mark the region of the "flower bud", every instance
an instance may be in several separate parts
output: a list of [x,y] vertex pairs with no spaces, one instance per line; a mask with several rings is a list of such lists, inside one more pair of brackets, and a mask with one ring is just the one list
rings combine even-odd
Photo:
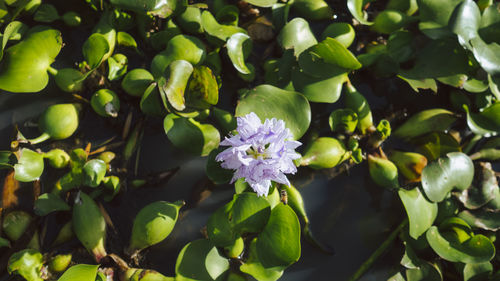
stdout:
[[349,156],[347,152],[343,143],[338,140],[334,138],[328,137],[321,137],[314,140],[306,149],[303,156],[300,161],[300,165],[304,166],[308,166],[314,169],[332,168],[344,161]]
[[347,85],[347,92],[345,96],[345,103],[346,107],[354,111],[358,116],[358,122],[357,127],[363,135],[373,126],[372,114],[368,103],[364,96],[359,92],[351,85]]
[[72,254],[60,254],[52,258],[49,264],[49,270],[54,273],[57,273],[62,272],[66,270],[70,264],[72,259]]
[[64,150],[60,149],[53,149],[43,155],[47,160],[48,158],[49,165],[57,169],[60,169],[65,167],[69,164],[70,158],[70,157]]
[[398,171],[396,165],[389,160],[384,158],[371,155],[368,155],[368,162],[369,172],[371,177],[377,185],[388,188],[399,188],[398,175]]

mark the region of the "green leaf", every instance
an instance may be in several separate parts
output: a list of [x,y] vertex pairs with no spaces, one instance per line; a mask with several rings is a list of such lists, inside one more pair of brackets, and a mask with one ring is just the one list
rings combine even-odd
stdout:
[[11,161],[11,157],[14,155],[11,151],[0,151],[0,169],[9,169],[13,168]]
[[488,278],[493,270],[493,265],[489,262],[485,262],[483,263],[471,263],[465,264],[463,271],[464,279],[464,281],[484,280],[488,279],[489,280],[493,280]]
[[360,0],[347,0],[347,6],[350,12],[356,20],[365,25],[371,25],[374,23],[367,20],[366,21],[367,16],[366,12],[363,11],[363,7],[366,1]]
[[419,11],[420,19],[419,28],[424,34],[433,39],[445,37],[450,35],[451,31],[448,27],[448,22],[450,19],[454,10],[463,0],[417,0]]
[[175,268],[176,274],[175,280],[182,281],[190,281],[194,280],[207,281],[215,280],[221,276],[225,272],[229,269],[229,261],[220,255],[216,247],[211,244],[209,240],[204,239],[200,239],[188,243],[181,251],[177,259]]
[[33,249],[25,249],[15,253],[9,258],[7,267],[7,271],[11,274],[15,272],[20,275],[28,281],[41,281],[45,280],[41,278],[41,271],[43,264],[43,258],[42,254],[38,251]]
[[499,188],[495,173],[492,169],[490,163],[484,162],[479,162],[480,170],[476,175],[476,179],[475,183],[468,188],[457,194],[458,199],[463,203],[466,208],[471,209],[477,209],[485,205],[494,198]]
[[263,231],[258,235],[256,245],[257,255],[261,264],[266,268],[286,267],[297,261],[300,257],[301,252],[300,239],[300,224],[297,216],[290,206],[282,204],[280,204],[272,209],[269,220]]
[[437,93],[437,84],[435,80],[435,79],[430,78],[424,79],[409,79],[404,77],[400,75],[397,75],[398,77],[407,82],[410,86],[415,92],[419,92],[419,89],[429,89],[433,91],[435,93]]
[[260,261],[257,254],[257,250],[256,243],[257,239],[255,239],[250,243],[249,250],[249,255],[246,261],[240,267],[241,271],[250,275],[256,279],[262,281],[275,281],[279,279],[282,275],[284,271],[279,268],[265,268]]
[[411,190],[400,189],[398,192],[400,198],[405,208],[408,215],[409,221],[409,233],[412,238],[417,239],[431,227],[433,223],[437,216],[438,211],[438,207],[436,203],[432,203],[427,200],[423,195],[418,187]]
[[60,17],[55,6],[51,4],[46,4],[44,3],[39,6],[34,15],[33,19],[36,21],[40,22],[49,23],[59,19]]
[[95,281],[96,279],[97,271],[99,267],[99,265],[78,264],[71,267],[67,270],[64,273],[58,280],[59,281]]
[[277,3],[277,0],[249,0],[245,2],[249,2],[247,3],[260,7],[270,7]]
[[450,27],[453,32],[458,35],[459,42],[464,46],[471,48],[470,44],[470,40],[474,38],[479,36],[478,31],[481,21],[481,13],[478,6],[474,1],[470,0],[465,0],[456,8],[449,22]]
[[154,82],[154,76],[146,70],[141,68],[137,68],[130,71],[126,74],[121,83],[123,90],[128,94],[132,96],[141,97],[149,86]]
[[201,22],[201,9],[196,7],[188,6],[183,13],[179,15],[176,19],[181,28],[189,33],[195,34],[204,32]]
[[56,195],[51,193],[44,193],[38,197],[34,204],[34,211],[36,215],[40,216],[44,216],[52,212],[57,211],[67,211],[71,209],[69,205],[66,202]]
[[423,262],[420,266],[419,268],[409,269],[406,270],[406,281],[442,281],[443,279],[442,274],[437,266],[434,265],[428,262]]
[[[158,86],[165,106],[167,109],[170,104],[175,110],[181,111],[185,109],[185,97],[184,97],[188,81],[194,69],[192,65],[188,61],[182,60],[175,60],[169,65],[168,70],[165,76],[160,77],[158,81]],[[167,105],[166,100],[169,100]]]
[[330,129],[335,132],[348,133],[352,134],[356,128],[358,121],[358,117],[356,113],[352,110],[348,108],[344,109],[337,109],[332,112],[329,117],[329,121]]
[[440,158],[428,164],[422,171],[422,186],[427,197],[433,202],[439,202],[443,200],[452,189],[456,188],[460,190],[464,190],[470,186],[472,182],[474,174],[474,167],[471,159],[466,154],[459,152],[451,152],[445,157]]
[[285,122],[285,126],[290,129],[295,139],[300,139],[308,129],[311,121],[311,111],[308,100],[301,94],[296,92],[284,90],[278,88],[270,85],[260,85],[253,89],[246,92],[241,98],[236,108],[235,116],[240,117],[252,112],[256,113],[263,122],[266,119],[276,118]]
[[117,34],[117,44],[121,46],[128,47],[135,49],[137,52],[138,50],[137,43],[135,39],[128,33],[121,31],[120,30]]
[[451,125],[457,118],[450,111],[443,109],[436,108],[434,109],[428,109],[415,114],[412,116],[404,123],[394,131],[393,135],[399,138],[410,139],[422,135],[433,132],[439,132],[447,130]]
[[244,33],[234,33],[228,40],[226,46],[229,57],[234,66],[240,73],[245,74],[250,74],[251,70],[247,66],[245,63],[245,59],[247,58],[250,53],[252,49],[252,41],[248,35]]
[[292,8],[301,16],[307,19],[312,20],[327,20],[333,18],[333,11],[327,3],[323,0],[295,0],[292,4]]
[[479,113],[474,113],[470,112],[467,105],[463,105],[464,108],[467,114],[467,122],[468,126],[475,134],[480,135],[487,137],[497,135],[500,131],[500,102],[497,102],[485,108]]
[[219,97],[219,86],[216,78],[212,72],[212,70],[206,66],[198,66],[193,69],[191,77],[188,83],[187,88],[185,95],[186,105],[189,107],[199,109],[205,109],[209,108],[213,105],[217,104]]
[[417,152],[422,154],[430,161],[434,160],[445,155],[450,152],[457,152],[461,151],[460,145],[454,137],[448,133],[438,132],[433,132],[413,139],[409,142],[416,146]]
[[162,18],[167,18],[178,9],[183,6],[182,1],[174,0],[109,0],[113,6],[118,6],[128,10],[131,10],[141,14],[145,14],[154,16],[158,16]]
[[108,73],[108,79],[111,81],[119,80],[127,72],[128,60],[126,56],[122,54],[115,54],[107,60],[109,72]]
[[465,210],[459,213],[458,216],[465,221],[470,225],[478,228],[492,231],[496,231],[500,229],[500,213],[496,210],[491,210],[486,208],[482,208],[478,210]]
[[85,163],[85,164],[82,169],[84,177],[84,184],[91,187],[98,187],[104,178],[107,170],[107,166],[105,162],[103,160],[97,159],[92,159]]
[[303,94],[310,102],[333,103],[337,101],[340,97],[342,89],[343,84],[347,79],[347,73],[341,73],[337,75],[333,74],[331,77],[323,78],[317,78],[310,75],[296,68],[292,69],[292,79],[293,85],[295,89]]
[[44,166],[43,155],[31,150],[25,148],[20,151],[20,158],[18,159],[18,163],[14,165],[15,173],[15,179],[22,182],[29,182],[34,181],[39,179],[43,172]]
[[202,124],[190,118],[183,118],[173,114],[168,114],[164,120],[164,128],[168,138],[177,147],[182,148],[196,155],[206,156],[214,149],[218,147],[220,140],[220,134],[216,128],[209,124]]
[[233,197],[233,200],[227,204],[219,208],[212,214],[208,220],[207,225],[207,235],[209,240],[215,245],[219,247],[224,247],[232,245],[237,238],[238,235],[232,230],[229,220],[229,215],[235,200]]
[[293,49],[296,57],[297,57],[305,50],[312,46],[317,44],[317,40],[311,30],[307,21],[301,18],[295,18],[284,26],[277,38],[279,42],[283,49]]
[[230,214],[230,224],[234,232],[241,234],[248,233],[258,233],[265,226],[268,221],[271,211],[270,205],[266,199],[259,197],[254,192],[243,192],[243,193],[235,195],[235,199]]
[[300,166],[307,166],[314,169],[331,168],[336,166],[348,158],[347,151],[344,144],[340,141],[335,138],[329,137],[321,137],[316,139],[307,146],[303,152],[303,156],[300,160]]
[[391,161],[385,158],[370,154],[368,157],[368,164],[369,172],[370,176],[377,185],[387,188],[391,189],[395,189],[399,188],[398,171],[397,166]]
[[[299,66],[307,73],[319,77],[325,77],[325,72],[330,73],[334,72],[336,75],[352,70],[358,69],[362,67],[361,63],[356,58],[347,48],[335,39],[327,37],[325,40],[305,50],[299,57]],[[333,74],[326,74],[327,76]]]
[[81,91],[83,84],[83,82],[89,74],[83,74],[76,69],[70,68],[64,68],[58,70],[54,78],[57,85],[62,91],[69,92],[71,93]]
[[466,240],[461,242],[455,238],[462,231],[460,227],[455,226],[450,229],[446,229],[442,230],[435,226],[433,226],[427,231],[426,236],[427,240],[432,249],[442,258],[448,261],[454,262],[473,263],[480,263],[489,261],[495,256],[495,248],[490,240],[486,237],[480,234],[474,235]]
[[25,24],[19,21],[11,21],[5,28],[2,38],[2,44],[0,50],[0,61],[3,57],[3,52],[5,47],[10,39],[14,39],[15,37],[19,37],[18,40],[21,36],[21,35],[25,33],[28,28],[29,27]]
[[230,25],[223,25],[219,24],[212,14],[208,10],[202,12],[201,18],[201,22],[203,28],[207,34],[218,39],[218,40],[225,41],[229,38],[236,33],[242,33],[246,34],[247,32],[243,29],[239,27]]
[[151,63],[151,71],[154,77],[160,77],[164,75],[167,68],[174,60],[184,60],[194,65],[202,64],[206,56],[206,50],[202,41],[195,37],[184,35],[177,35],[168,42],[166,50],[160,53],[154,57]]
[[147,115],[161,117],[166,116],[167,112],[162,102],[161,95],[158,88],[155,83],[151,83],[146,89],[141,99],[140,104],[141,111]]
[[50,29],[40,26],[38,26],[31,29],[26,38],[19,43],[8,48],[0,65],[0,89],[12,92],[38,92],[45,88],[49,79],[47,71],[62,47],[62,41],[61,34],[58,30]]
[[94,33],[85,41],[82,47],[82,50],[85,61],[86,61],[91,69],[95,69],[100,66],[100,64],[106,59],[105,55],[106,56],[110,50],[109,44],[105,36],[99,33]]
[[469,72],[469,60],[466,52],[454,38],[442,38],[444,39],[433,40],[426,44],[417,55],[414,65],[411,69],[401,71],[400,75],[408,79],[416,79],[437,78],[450,76],[458,74],[464,74]]
[[219,148],[212,150],[208,156],[206,167],[206,173],[209,179],[216,184],[224,184],[229,182],[233,178],[234,171],[229,169],[225,169],[221,167],[221,162],[217,162],[215,159],[218,154],[226,149],[225,147],[219,147]]
[[351,45],[355,38],[355,31],[353,27],[349,24],[344,22],[336,22],[338,23],[333,23],[326,27],[323,32],[320,39],[324,40],[328,37],[330,37],[336,40],[347,48]]
[[497,4],[493,4],[489,6],[485,9],[481,18],[481,22],[479,31],[480,37],[484,39],[485,42],[490,43],[495,42],[500,43],[498,39],[500,37],[500,33],[499,29],[500,25],[500,14],[498,11],[498,2]]
[[4,238],[0,237],[0,248],[6,247],[10,247],[10,241]]

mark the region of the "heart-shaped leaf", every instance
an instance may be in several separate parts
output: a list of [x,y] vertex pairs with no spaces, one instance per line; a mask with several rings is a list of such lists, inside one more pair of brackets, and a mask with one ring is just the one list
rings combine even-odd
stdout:
[[15,173],[15,179],[22,182],[29,182],[37,180],[43,174],[44,166],[43,155],[31,150],[27,149],[22,149],[20,152],[20,156],[18,160],[18,163],[14,165]]
[[340,97],[342,89],[343,84],[347,79],[347,73],[345,72],[337,75],[333,74],[331,77],[325,78],[316,78],[296,68],[292,70],[292,76],[291,78],[295,89],[303,94],[310,102],[333,103],[337,101]]
[[398,192],[399,196],[402,201],[408,215],[409,221],[409,233],[412,238],[417,239],[431,227],[433,223],[437,216],[438,211],[438,207],[436,203],[429,202],[423,195],[418,187],[411,190],[400,189]]
[[301,254],[300,237],[300,224],[297,216],[290,206],[282,204],[278,205],[272,209],[269,220],[263,231],[258,235],[256,245],[257,255],[261,264],[266,268],[283,268],[288,266],[295,262],[299,259]]
[[175,268],[176,274],[175,280],[184,281],[191,281],[195,280],[206,281],[216,280],[218,278],[229,269],[229,261],[218,253],[217,248],[206,239],[200,239],[188,243],[181,251],[177,259]]
[[270,85],[260,85],[253,89],[247,91],[241,98],[236,108],[236,117],[243,116],[252,112],[256,113],[262,121],[266,119],[276,118],[285,121],[285,125],[293,134],[295,139],[300,139],[307,130],[311,121],[311,111],[308,100],[301,94],[296,92],[283,90]]
[[39,216],[44,216],[52,212],[57,211],[66,211],[71,209],[67,203],[59,197],[57,195],[50,193],[45,193],[41,195],[40,195],[34,204],[34,209],[35,213]]
[[61,34],[58,30],[50,29],[40,26],[31,29],[26,38],[19,43],[8,48],[0,65],[0,89],[12,92],[38,92],[45,88],[49,80],[47,71],[51,68],[50,65],[58,54],[62,46],[62,41]]
[[427,197],[434,202],[439,202],[443,200],[452,189],[456,188],[460,190],[466,189],[471,185],[474,174],[474,167],[471,159],[466,154],[459,152],[452,152],[443,157],[438,159],[430,163],[423,169],[422,176],[422,186]]
[[197,155],[206,156],[214,149],[218,147],[220,140],[220,134],[216,128],[209,124],[202,124],[190,118],[186,118],[180,117],[174,114],[168,114],[164,120],[164,128],[168,138],[176,146],[185,149],[185,150]]

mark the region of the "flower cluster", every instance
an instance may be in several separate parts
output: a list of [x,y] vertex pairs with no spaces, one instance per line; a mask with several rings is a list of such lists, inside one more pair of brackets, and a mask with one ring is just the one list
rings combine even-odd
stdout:
[[226,138],[220,145],[232,146],[217,155],[216,161],[223,162],[221,166],[226,169],[231,169],[235,170],[231,183],[240,178],[244,178],[245,180],[259,196],[263,195],[267,196],[272,181],[284,184],[291,185],[285,174],[294,173],[298,170],[292,160],[300,158],[300,154],[296,153],[295,150],[302,143],[293,140],[293,136],[289,129],[285,127],[285,123],[283,120],[271,119],[266,119],[263,125],[257,114],[252,112],[243,117],[237,118],[237,129],[238,134]]

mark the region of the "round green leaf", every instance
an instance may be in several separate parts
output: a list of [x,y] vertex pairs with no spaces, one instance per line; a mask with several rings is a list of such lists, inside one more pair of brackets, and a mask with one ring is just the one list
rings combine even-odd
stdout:
[[497,192],[499,188],[495,173],[492,169],[490,163],[479,162],[480,168],[479,173],[476,173],[476,182],[468,188],[457,194],[458,199],[463,203],[466,208],[471,209],[477,209],[485,205],[490,201],[495,198]]
[[323,32],[320,39],[324,40],[328,37],[330,37],[336,40],[347,48],[351,45],[355,38],[355,33],[354,29],[350,24],[343,22],[336,22],[338,23],[333,23],[326,27]]
[[7,49],[4,57],[0,65],[0,89],[12,92],[38,92],[45,88],[48,82],[48,75],[47,71],[62,47],[62,41],[61,34],[58,30],[50,29],[40,26],[38,26],[31,29],[26,38],[19,43]]
[[258,235],[256,245],[257,255],[261,264],[266,268],[282,267],[286,267],[297,261],[300,257],[301,252],[300,239],[301,230],[299,221],[295,213],[289,205],[280,204],[272,209],[268,223],[262,232]]
[[333,103],[337,101],[340,97],[342,89],[343,84],[347,79],[347,73],[342,73],[326,78],[318,78],[311,76],[306,73],[296,68],[292,70],[292,82],[295,89],[303,94],[310,102]]
[[333,11],[327,3],[323,0],[295,0],[292,4],[292,8],[301,16],[307,19],[312,20],[325,20],[333,18]]
[[296,92],[284,90],[278,88],[270,85],[260,85],[253,89],[246,92],[240,100],[236,108],[236,117],[243,116],[252,112],[256,113],[263,122],[266,119],[277,118],[285,121],[285,125],[293,134],[295,139],[300,139],[308,129],[311,121],[311,111],[308,100],[301,94]]
[[315,169],[332,168],[339,164],[348,158],[347,151],[344,144],[340,141],[335,138],[327,137],[321,137],[316,139],[306,147],[303,156],[300,160],[300,166],[307,166]]
[[[463,272],[464,276],[464,281],[485,280],[487,280],[490,274],[493,270],[493,265],[489,262],[486,262],[482,263],[471,263],[465,264]],[[491,280],[493,279],[488,279]]]
[[474,167],[471,159],[466,154],[459,152],[451,152],[445,157],[440,158],[432,162],[425,167],[422,172],[422,186],[427,197],[433,202],[439,202],[443,200],[452,189],[456,188],[463,190],[469,187],[472,182],[474,174]]
[[219,86],[216,78],[213,73],[211,69],[205,66],[198,66],[193,69],[191,77],[188,83],[187,88],[185,95],[186,105],[189,107],[199,109],[206,109],[213,105],[217,104],[219,97]]
[[89,161],[83,166],[84,184],[91,187],[98,187],[104,178],[107,170],[107,166],[105,162],[103,160],[97,159],[93,159]]
[[253,5],[260,7],[270,7],[277,3],[277,0],[249,0],[245,2],[247,2]]
[[42,281],[45,280],[41,278],[41,271],[43,264],[43,258],[42,254],[38,251],[33,249],[25,249],[15,253],[9,258],[7,268],[9,274],[16,273],[22,276],[28,281]]
[[[172,106],[175,110],[181,111],[185,109],[185,93],[187,84],[190,77],[194,69],[192,65],[188,61],[182,60],[175,60],[169,65],[168,70],[165,77],[160,77],[158,81],[158,85],[165,107]],[[168,106],[165,101],[168,100]]]
[[209,240],[204,239],[200,239],[188,243],[181,251],[177,259],[175,268],[176,274],[175,280],[184,281],[195,281],[193,280],[208,281],[215,280],[221,276],[225,272],[229,269],[229,261],[220,255],[216,247],[211,244]]
[[190,118],[185,118],[172,114],[168,114],[164,120],[164,128],[168,138],[176,146],[182,148],[196,155],[206,156],[214,149],[218,147],[220,140],[220,134],[216,128],[209,124],[202,124]]
[[431,227],[433,223],[437,216],[438,211],[438,207],[436,203],[432,203],[427,200],[423,195],[418,187],[411,190],[400,189],[398,192],[400,198],[405,208],[408,215],[409,221],[409,233],[412,238],[417,239]]
[[235,195],[235,200],[230,213],[230,219],[229,221],[232,228],[235,232],[240,234],[247,233],[258,233],[265,226],[269,218],[271,211],[269,202],[264,197],[258,197],[255,193],[246,192]]
[[448,27],[448,22],[450,19],[454,10],[463,0],[417,0],[419,11],[419,15],[420,19],[419,28],[424,34],[433,39],[444,37],[450,35],[451,31]]
[[110,0],[111,4],[121,7],[125,9],[131,10],[141,14],[145,14],[149,15],[158,16],[162,18],[166,18],[170,16],[176,9],[180,8],[182,1],[172,0]]
[[138,68],[130,71],[126,74],[121,83],[123,90],[130,95],[133,96],[141,97],[149,86],[154,82],[154,77],[145,69]]
[[22,182],[29,182],[34,181],[39,179],[43,172],[44,166],[43,155],[31,150],[25,148],[20,151],[20,158],[18,159],[18,163],[14,165],[15,173],[15,179]]

